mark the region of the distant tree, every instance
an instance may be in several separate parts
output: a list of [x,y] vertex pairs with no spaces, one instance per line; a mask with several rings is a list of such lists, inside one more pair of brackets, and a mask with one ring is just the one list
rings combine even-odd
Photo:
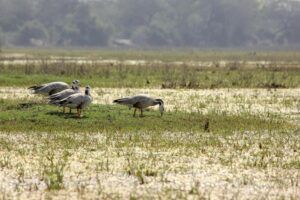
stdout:
[[128,0],[124,1],[117,1],[116,6],[118,13],[116,13],[116,24],[119,28],[121,32],[120,33],[121,37],[130,38],[132,33],[138,28],[142,26],[148,26],[151,22],[152,18],[156,13],[161,11],[159,5],[161,4],[160,0]]
[[75,10],[72,16],[68,17],[65,24],[67,24],[63,28],[63,35],[65,39],[70,39],[69,44],[77,46],[106,46],[108,42],[109,35],[107,31],[105,26],[99,23],[95,17],[91,16],[89,6],[86,4],[79,4]]
[[4,37],[5,37],[1,27],[0,28],[0,51],[1,53],[1,48],[4,44]]
[[300,18],[300,1],[282,0],[278,0],[269,2],[268,6],[264,9],[264,13],[266,13],[266,19],[272,22],[273,27],[273,31],[269,25],[269,27],[265,27],[266,31],[271,31],[271,35],[273,36],[274,43],[278,43],[281,44],[286,43],[291,44],[300,43],[300,26],[299,22]]
[[205,36],[208,45],[224,47],[242,46],[254,40],[252,33],[256,31],[255,27],[256,17],[258,5],[256,1],[240,0],[204,0],[202,4],[202,9],[205,14],[206,13],[205,17],[203,18],[204,22],[201,33]]
[[174,24],[170,22],[168,17],[157,14],[158,15],[154,16],[151,22],[148,26],[140,26],[135,30],[131,36],[131,38],[133,42],[139,45],[146,46],[171,46],[177,43],[178,43],[179,39],[175,36],[178,36],[178,32],[176,29],[176,24]]
[[17,36],[16,40],[16,44],[19,45],[25,46],[28,45],[32,45],[32,41],[37,40],[39,40],[45,42],[47,41],[48,33],[47,35],[47,30],[39,21],[33,20],[35,21],[30,21],[25,23],[20,29]]
[[209,13],[206,12],[210,10],[204,9],[204,2],[197,0],[188,0],[185,2],[177,0],[173,0],[171,5],[174,7],[172,14],[172,18],[176,19],[172,33],[176,33],[175,37],[176,39],[175,45],[196,47],[201,46],[205,43],[206,39],[203,31],[206,29],[205,18]]
[[33,41],[46,41],[46,44],[54,46],[91,46],[96,47],[109,45],[109,41],[132,41],[137,46],[148,46],[157,47],[164,46],[177,47],[244,47],[250,45],[259,45],[263,44],[274,45],[300,45],[300,1],[290,0],[164,0],[108,0],[94,1],[72,0],[0,0],[0,26],[2,34],[2,43],[18,45],[31,45]]
[[35,16],[39,21],[47,27],[50,26],[55,26],[64,20],[68,15],[72,14],[78,5],[79,4],[78,0],[37,0],[37,2]]
[[292,7],[291,5],[292,10],[292,14],[289,19],[288,29],[285,31],[287,31],[286,33],[288,40],[290,44],[300,43],[300,7],[300,2],[298,1],[296,2],[292,2]]
[[33,16],[33,8],[32,1],[30,0],[0,0],[0,26],[4,32],[12,32],[17,31],[18,27],[25,23],[26,21],[31,20],[32,20]]

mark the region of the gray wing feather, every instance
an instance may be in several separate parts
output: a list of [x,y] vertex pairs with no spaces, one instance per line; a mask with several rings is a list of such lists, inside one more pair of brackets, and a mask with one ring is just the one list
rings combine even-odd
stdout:
[[34,86],[29,89],[32,89],[34,93],[39,94],[43,94],[56,93],[66,89],[69,87],[68,84],[67,84],[63,82],[51,82],[53,83],[48,83],[38,86]]
[[118,104],[132,106],[138,103],[142,104],[143,105],[148,105],[152,100],[152,98],[145,96],[141,95],[137,95],[139,96],[128,97],[114,100],[113,102]]
[[59,105],[68,107],[75,108],[79,106],[84,107],[91,103],[92,99],[90,96],[81,94],[80,93],[76,93],[76,94],[71,95],[68,97],[58,102],[59,104]]
[[71,89],[67,89],[65,90],[64,90],[55,94],[51,95],[49,98],[50,102],[49,103],[51,104],[55,103],[55,102],[66,98],[70,96],[71,95],[78,93],[80,91]]

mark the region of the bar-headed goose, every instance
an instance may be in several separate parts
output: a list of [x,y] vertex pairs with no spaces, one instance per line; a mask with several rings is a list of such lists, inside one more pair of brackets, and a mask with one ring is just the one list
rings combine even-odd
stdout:
[[147,96],[139,95],[137,96],[135,96],[118,99],[114,100],[113,103],[121,104],[122,105],[126,105],[130,107],[135,107],[133,116],[135,116],[136,112],[136,109],[140,109],[141,113],[141,118],[143,115],[143,109],[144,109],[151,106],[159,105],[159,110],[162,117],[164,110],[164,103],[162,99],[155,99]]
[[77,116],[80,117],[82,109],[86,107],[92,102],[92,98],[90,94],[90,88],[88,85],[85,90],[85,94],[77,93],[71,95],[61,100],[57,101],[57,105],[72,108],[76,108],[77,110]]
[[69,88],[69,85],[67,83],[63,82],[52,82],[50,83],[46,83],[41,85],[37,85],[29,87],[28,89],[33,91],[34,94],[51,95],[52,95],[59,92]]
[[[73,94],[79,93],[80,92],[79,90],[79,86],[78,86],[80,82],[78,80],[74,80],[72,83],[72,87],[70,89],[66,89],[62,91],[57,93],[50,96],[49,97],[49,101],[48,103],[52,105],[58,105],[58,101],[64,99]],[[65,112],[65,107],[63,107],[63,112]],[[71,107],[70,109],[70,114],[71,112]]]

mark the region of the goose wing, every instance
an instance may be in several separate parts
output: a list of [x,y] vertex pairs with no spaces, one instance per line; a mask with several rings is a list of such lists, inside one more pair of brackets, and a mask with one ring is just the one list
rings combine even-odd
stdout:
[[137,95],[139,96],[134,96],[133,99],[134,104],[132,104],[134,108],[135,107],[142,108],[146,108],[153,105],[153,101],[154,102],[152,98],[147,96],[141,95]]
[[71,95],[75,94],[79,92],[78,90],[69,89],[65,89],[67,90],[64,90],[55,94],[51,95],[49,98],[50,102],[49,100],[49,103],[52,104],[59,100],[64,99]]
[[115,103],[123,105],[133,105],[135,102],[134,98],[133,100],[132,97],[124,97],[126,98],[122,98],[114,100],[113,103]]
[[38,94],[50,94],[50,95],[61,91],[66,89],[70,87],[69,86],[67,83],[61,82],[50,82],[52,83],[48,83],[40,85],[32,86],[27,89],[29,89],[33,91],[33,93]]
[[57,102],[60,106],[64,106],[72,108],[76,108],[80,107],[81,108],[85,107],[89,104],[90,104],[92,100],[91,96],[87,95],[79,94],[81,93],[78,93],[71,95],[68,97]]
[[142,107],[146,106],[147,107],[151,104],[152,98],[142,95],[138,95],[136,96],[123,98],[114,100],[113,102],[118,104],[131,106],[135,106],[140,105],[137,107]]

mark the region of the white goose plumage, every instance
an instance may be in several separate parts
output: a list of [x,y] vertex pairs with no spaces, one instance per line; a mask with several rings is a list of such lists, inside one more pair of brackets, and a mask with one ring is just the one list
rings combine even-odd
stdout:
[[[49,97],[49,101],[48,103],[52,105],[59,105],[58,102],[59,101],[68,97],[71,95],[81,92],[80,91],[78,86],[80,82],[78,81],[80,80],[74,80],[72,83],[72,87],[70,89],[66,89],[62,91],[57,93],[50,96]],[[65,107],[63,107],[63,112],[65,112]],[[71,112],[71,107],[70,109],[70,114]]]
[[69,88],[69,85],[67,83],[63,82],[53,82],[49,83],[44,83],[46,84],[32,86],[28,88],[30,91],[31,89],[34,94],[51,95],[52,95],[59,92]]
[[142,95],[136,95],[138,96],[127,97],[119,99],[114,100],[113,103],[121,104],[122,105],[126,105],[130,107],[130,108],[133,107],[135,108],[133,116],[135,116],[136,112],[136,109],[140,109],[141,113],[140,117],[141,116],[143,116],[143,109],[144,109],[151,106],[159,105],[159,110],[162,117],[164,110],[164,103],[162,99],[157,99],[150,97]]
[[57,101],[57,105],[72,108],[76,108],[77,110],[77,116],[80,117],[82,109],[83,109],[89,105],[92,101],[93,100],[90,94],[90,88],[88,85],[85,90],[85,94],[77,93],[71,95],[66,98],[65,98],[61,100]]

